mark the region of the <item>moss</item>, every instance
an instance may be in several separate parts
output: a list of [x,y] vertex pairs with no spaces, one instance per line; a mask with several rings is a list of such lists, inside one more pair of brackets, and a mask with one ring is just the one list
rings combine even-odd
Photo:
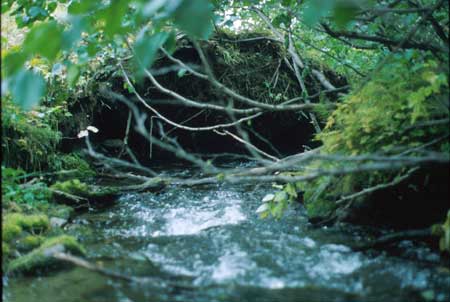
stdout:
[[309,218],[313,220],[322,218],[326,217],[334,211],[336,207],[335,203],[327,200],[325,199],[318,199],[313,202],[306,202],[305,205]]
[[29,251],[41,245],[41,244],[44,240],[44,236],[28,235],[18,240],[17,247],[18,250],[23,251]]
[[9,245],[7,243],[3,242],[2,243],[2,253],[3,257],[8,257],[10,253],[11,250],[10,249]]
[[37,231],[41,231],[49,229],[50,225],[49,220],[47,216],[43,214],[26,215],[19,213],[6,214],[4,221],[5,225],[10,224],[18,226],[25,230]]
[[61,182],[57,182],[51,186],[52,189],[79,196],[86,196],[90,194],[89,190],[89,186],[85,183],[82,182],[78,179],[73,179],[67,181]]
[[43,269],[54,268],[58,267],[59,261],[49,255],[48,250],[53,247],[61,245],[63,246],[65,251],[78,255],[84,255],[85,251],[84,247],[78,243],[76,239],[71,236],[63,235],[61,236],[55,237],[47,239],[41,246],[33,250],[25,255],[11,261],[8,266],[7,272],[13,274],[18,273],[33,274]]
[[3,221],[2,226],[2,240],[6,242],[9,242],[16,237],[22,232],[22,228],[20,226],[8,221]]
[[88,162],[79,155],[75,153],[67,154],[62,154],[58,153],[49,157],[49,167],[51,171],[76,170],[72,173],[68,174],[62,174],[58,175],[58,180],[66,180],[68,177],[80,179],[86,179],[92,177],[96,175],[95,171],[93,170]]
[[48,216],[61,218],[66,220],[70,218],[73,214],[74,213],[74,209],[71,207],[64,205],[52,205],[52,207],[48,209],[47,214],[49,215]]
[[3,220],[2,225],[2,240],[5,242],[10,242],[21,234],[23,230],[26,230],[34,232],[39,232],[44,231],[49,229],[50,225],[48,217],[44,215],[40,214],[30,215],[26,215],[19,213],[12,213],[10,214],[6,214]]
[[61,137],[61,133],[55,130],[50,125],[50,121],[46,115],[45,118],[38,117],[40,113],[35,111],[25,112],[21,110],[8,98],[2,98],[2,146],[3,154],[2,161],[5,165],[13,167],[21,167],[25,170],[29,171],[34,170],[41,170],[46,168],[48,163],[48,156],[54,153]]
[[[118,193],[117,189],[113,187],[103,186],[89,185],[77,179],[75,179],[62,182],[58,182],[50,187],[55,190],[60,191],[85,198],[92,202],[102,202],[110,200],[115,197]],[[57,201],[67,202],[67,199],[59,196]]]
[[31,215],[27,216],[25,220],[23,222],[23,228],[32,230],[30,229],[37,230],[35,229],[41,230],[45,230],[49,228],[50,226],[49,220],[47,216],[45,215],[38,214],[36,215]]

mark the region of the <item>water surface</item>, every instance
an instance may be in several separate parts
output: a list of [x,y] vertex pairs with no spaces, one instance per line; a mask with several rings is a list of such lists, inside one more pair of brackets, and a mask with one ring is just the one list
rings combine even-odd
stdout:
[[[450,273],[439,265],[439,255],[423,245],[405,241],[399,244],[400,254],[395,256],[378,252],[352,252],[349,246],[364,239],[367,234],[364,230],[353,228],[314,228],[309,225],[300,205],[289,209],[282,220],[259,219],[255,213],[264,195],[275,190],[270,186],[229,185],[224,184],[190,188],[170,187],[159,193],[124,194],[112,208],[88,212],[76,218],[77,223],[70,227],[70,232],[79,236],[88,249],[88,259],[109,268],[131,276],[153,277],[150,282],[142,284],[116,280],[79,268],[73,268],[36,278],[4,279],[4,300],[14,302],[42,301],[47,302],[78,302],[213,301],[303,301],[307,302],[322,301],[424,301],[425,295],[436,301],[449,301]],[[189,175],[191,169],[175,168],[167,172],[172,175]]]

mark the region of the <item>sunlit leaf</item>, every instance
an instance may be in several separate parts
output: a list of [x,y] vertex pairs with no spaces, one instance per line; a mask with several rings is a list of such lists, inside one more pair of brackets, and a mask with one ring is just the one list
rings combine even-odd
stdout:
[[62,43],[62,27],[54,21],[49,22],[40,24],[32,28],[26,37],[24,44],[24,52],[33,55],[38,54],[50,60],[51,61],[55,59],[58,53],[61,49]]
[[70,87],[73,87],[77,81],[79,77],[80,73],[79,68],[77,65],[70,65],[67,70],[67,80]]

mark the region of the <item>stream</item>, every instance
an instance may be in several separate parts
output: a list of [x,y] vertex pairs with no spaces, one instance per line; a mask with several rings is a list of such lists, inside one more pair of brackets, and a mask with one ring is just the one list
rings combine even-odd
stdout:
[[[322,301],[362,302],[367,301],[450,301],[450,271],[439,264],[439,255],[423,244],[404,241],[398,244],[396,254],[381,252],[354,252],[348,247],[365,239],[368,233],[364,228],[348,227],[313,228],[308,222],[300,204],[288,209],[281,220],[259,218],[255,212],[265,195],[276,190],[269,185],[219,184],[192,188],[171,186],[158,193],[139,193],[123,195],[111,208],[90,211],[76,217],[68,232],[78,236],[87,249],[89,260],[112,270],[131,276],[152,277],[151,282],[143,284],[109,278],[79,267],[75,267],[38,277],[4,278],[3,301],[18,302],[114,302],[191,301],[199,302],[232,301],[278,302],[303,301],[307,302]],[[178,166],[164,169],[167,176],[189,176],[193,171],[188,167]]]

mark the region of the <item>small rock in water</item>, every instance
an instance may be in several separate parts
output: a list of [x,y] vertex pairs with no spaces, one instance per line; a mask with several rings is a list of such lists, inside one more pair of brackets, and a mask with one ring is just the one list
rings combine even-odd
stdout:
[[303,244],[307,247],[309,248],[313,248],[317,245],[316,244],[311,238],[307,237],[306,236],[303,240]]
[[50,223],[51,227],[61,227],[67,223],[67,220],[62,218],[55,217],[51,217],[50,219]]

